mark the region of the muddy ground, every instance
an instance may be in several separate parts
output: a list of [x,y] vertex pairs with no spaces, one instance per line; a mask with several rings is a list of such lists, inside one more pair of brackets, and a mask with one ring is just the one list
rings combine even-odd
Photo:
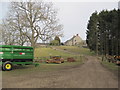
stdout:
[[33,73],[28,75],[28,74],[17,76],[10,76],[12,75],[5,77],[7,76],[3,76],[3,79],[2,84],[3,88],[118,88],[118,77],[114,73],[110,71],[106,68],[101,65],[100,60],[99,60],[95,57],[91,56],[87,56],[88,60],[83,64],[72,67],[66,68],[68,67],[63,68],[59,71],[43,72],[39,72]]

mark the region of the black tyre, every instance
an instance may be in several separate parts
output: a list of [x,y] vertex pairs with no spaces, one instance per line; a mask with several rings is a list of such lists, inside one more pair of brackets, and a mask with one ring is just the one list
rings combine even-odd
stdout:
[[64,61],[61,62],[64,63]]
[[2,70],[7,71],[13,70],[12,69],[12,63],[9,61],[5,62],[2,66]]

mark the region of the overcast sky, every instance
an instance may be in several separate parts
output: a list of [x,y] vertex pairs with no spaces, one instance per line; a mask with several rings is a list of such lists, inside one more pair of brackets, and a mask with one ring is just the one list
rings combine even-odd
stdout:
[[118,3],[116,2],[57,2],[55,3],[56,7],[58,7],[60,9],[58,15],[59,19],[60,17],[60,22],[64,25],[64,29],[63,29],[65,37],[64,35],[64,38],[61,40],[65,41],[67,39],[71,38],[73,35],[78,34],[79,34],[81,38],[85,40],[86,38],[86,31],[87,23],[92,13],[96,11],[100,12],[100,11],[104,9],[111,10],[118,7]]
[[[63,32],[64,30],[64,37],[61,38],[63,42],[71,38],[73,35],[78,34],[79,34],[79,35],[84,41],[86,38],[86,31],[87,23],[91,14],[96,11],[100,12],[100,11],[104,9],[104,10],[108,9],[106,10],[111,10],[115,8],[118,8],[118,2],[72,2],[74,1],[70,2],[68,1],[66,2],[54,2],[54,6],[58,9],[58,17],[60,20],[59,22],[64,25]],[[6,16],[9,4],[9,2],[3,3],[4,2],[0,2],[0,20]]]

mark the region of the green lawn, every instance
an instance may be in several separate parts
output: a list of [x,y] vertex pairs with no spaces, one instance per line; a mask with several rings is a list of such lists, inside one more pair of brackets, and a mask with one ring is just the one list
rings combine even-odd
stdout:
[[[38,59],[38,60],[41,59],[42,59],[46,60],[50,58],[50,56],[59,55],[64,58],[65,62],[61,64],[46,64],[45,62],[39,63],[41,64],[37,67],[33,66],[34,65],[22,66],[17,66],[16,65],[17,69],[13,69],[12,71],[8,72],[3,72],[3,75],[21,75],[33,73],[42,72],[54,71],[64,69],[65,67],[69,67],[78,65],[83,64],[83,62],[85,58],[84,56],[79,54],[73,54],[58,50],[56,50],[50,47],[45,48],[41,47],[40,48],[36,48],[34,52],[34,56],[39,58]],[[74,46],[70,47],[68,46],[67,48],[66,46],[67,50],[68,50],[72,52],[81,52],[81,51],[78,50],[82,50],[82,53],[83,54],[86,52],[86,53],[90,53],[88,49],[78,49],[78,47],[72,47]],[[73,58],[77,61],[75,62],[67,62],[67,58],[70,57],[75,57]],[[66,47],[59,46],[61,47],[58,47],[62,49]]]
[[[68,57],[73,57],[75,58],[78,57],[78,55],[73,55],[74,54],[66,53],[67,52],[59,51],[59,50],[56,50],[49,47],[48,48],[36,48],[34,54],[35,59],[41,59],[41,60],[46,60],[50,58],[50,56],[60,56],[63,57],[66,60]],[[80,55],[79,56],[80,56]]]
[[50,48],[36,48],[35,51],[35,55],[33,56],[38,57],[44,57],[56,55],[65,56],[71,56],[73,54],[66,53],[61,51],[55,50],[49,47]]
[[94,55],[94,53],[93,52],[89,52],[91,51],[87,48],[84,48],[76,46],[56,46],[56,48],[68,51],[78,54],[83,55]]
[[67,66],[67,68],[68,68],[72,66],[72,67],[78,65],[82,64],[82,62],[80,59],[79,61],[73,62],[65,62],[61,64],[54,64],[50,63],[52,64],[40,63],[40,65],[36,67],[34,65],[30,65],[26,66],[27,65],[23,66],[14,66],[14,69],[12,71],[6,72],[8,71],[4,71],[3,70],[2,75],[9,76],[9,75],[16,76],[30,74],[35,73],[36,74],[40,72],[49,72],[54,71],[65,70]]

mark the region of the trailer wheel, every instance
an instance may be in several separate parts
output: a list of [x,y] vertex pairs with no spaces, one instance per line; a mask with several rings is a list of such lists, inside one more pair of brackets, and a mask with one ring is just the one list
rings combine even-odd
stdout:
[[12,63],[8,61],[6,62],[2,65],[2,69],[5,71],[9,71],[12,70]]

